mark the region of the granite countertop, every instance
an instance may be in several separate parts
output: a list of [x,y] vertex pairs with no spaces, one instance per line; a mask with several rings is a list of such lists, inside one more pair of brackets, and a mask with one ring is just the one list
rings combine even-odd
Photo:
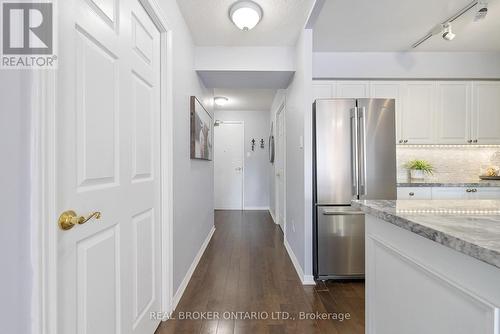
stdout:
[[476,180],[478,181],[462,182],[453,183],[455,182],[445,182],[447,183],[439,182],[421,182],[409,183],[411,182],[403,183],[397,183],[397,187],[500,187],[500,181],[490,181]]
[[500,268],[500,200],[391,200],[353,201],[353,206],[358,207],[366,213],[462,253],[494,266]]

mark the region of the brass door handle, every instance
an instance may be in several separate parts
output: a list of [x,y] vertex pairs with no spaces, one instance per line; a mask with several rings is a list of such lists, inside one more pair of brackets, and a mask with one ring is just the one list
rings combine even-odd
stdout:
[[59,227],[63,230],[69,230],[75,226],[77,224],[84,224],[90,220],[94,218],[99,220],[101,216],[101,212],[95,212],[90,215],[87,217],[80,216],[78,217],[75,211],[71,210],[62,213],[59,218],[58,223]]

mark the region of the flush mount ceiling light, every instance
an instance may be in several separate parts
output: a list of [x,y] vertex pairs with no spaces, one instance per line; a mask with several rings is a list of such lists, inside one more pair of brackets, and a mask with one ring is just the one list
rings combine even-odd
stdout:
[[219,96],[220,97],[214,97],[214,103],[219,106],[223,106],[228,102],[228,98]]
[[246,31],[253,29],[260,21],[262,19],[263,13],[262,8],[256,3],[252,1],[238,1],[232,5],[229,11],[229,16],[232,22],[240,29]]

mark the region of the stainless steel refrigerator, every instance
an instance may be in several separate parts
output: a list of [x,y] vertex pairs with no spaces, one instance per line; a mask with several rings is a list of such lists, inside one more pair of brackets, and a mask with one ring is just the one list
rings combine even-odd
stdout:
[[394,99],[317,99],[313,105],[314,129],[313,145],[314,164],[313,168],[314,200],[314,274],[317,279],[344,279],[363,278],[365,253],[364,240],[364,214],[351,206],[351,201],[357,199],[396,199],[396,184],[395,103]]

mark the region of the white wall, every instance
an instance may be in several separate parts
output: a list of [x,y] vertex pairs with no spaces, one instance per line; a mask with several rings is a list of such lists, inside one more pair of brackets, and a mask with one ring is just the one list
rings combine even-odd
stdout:
[[[304,29],[298,40],[295,51],[296,67],[296,73],[292,82],[288,88],[286,98],[286,179],[286,238],[299,263],[304,275],[312,275],[312,137],[312,108],[311,104],[312,96],[312,33],[311,29]],[[302,139],[303,148],[299,145]]]
[[[269,118],[270,111],[215,111],[215,119],[223,121],[244,121],[245,154],[244,177],[244,197],[245,201],[244,205],[245,209],[256,209],[269,210],[269,183],[270,181],[268,152],[268,139],[270,131]],[[251,141],[254,137],[256,141],[255,151],[251,151]],[[260,149],[260,139],[264,139],[265,145],[265,149]]]
[[410,78],[429,79],[433,78],[474,79],[482,78],[487,79],[500,78],[500,53],[490,52],[371,52],[314,52],[313,57],[313,78],[319,78]]
[[0,177],[0,208],[1,212],[0,229],[0,333],[8,333],[25,334],[30,332],[31,310],[30,306],[33,276],[30,255],[31,250],[30,203],[30,124],[30,80],[28,71],[0,70],[0,154],[1,158]]
[[179,287],[201,246],[211,229],[214,221],[213,176],[213,165],[212,161],[190,160],[190,129],[189,96],[194,95],[204,99],[205,105],[211,112],[212,106],[207,97],[210,95],[201,83],[194,70],[194,47],[189,30],[182,16],[175,0],[158,0],[159,3],[167,17],[170,27],[173,31],[173,64],[174,68],[173,87],[174,131],[173,135],[174,147],[174,210],[173,239],[174,243],[173,258],[173,293],[175,294]]

